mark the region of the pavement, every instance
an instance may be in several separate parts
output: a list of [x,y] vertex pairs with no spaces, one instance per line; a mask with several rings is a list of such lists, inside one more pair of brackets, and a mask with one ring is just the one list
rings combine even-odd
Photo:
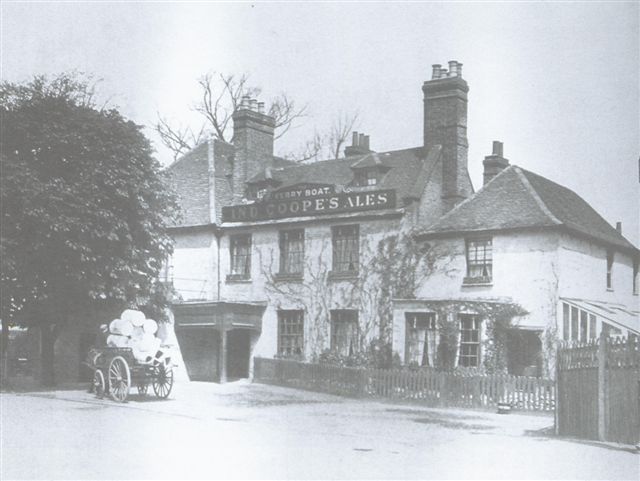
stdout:
[[483,411],[426,408],[415,404],[401,404],[344,398],[335,396],[240,381],[223,385],[208,383],[178,383],[168,400],[132,395],[125,404],[99,399],[81,390],[0,394],[1,421],[0,434],[0,479],[330,479],[640,479],[640,457],[633,447],[557,438],[553,434],[553,417],[515,413],[504,415]]

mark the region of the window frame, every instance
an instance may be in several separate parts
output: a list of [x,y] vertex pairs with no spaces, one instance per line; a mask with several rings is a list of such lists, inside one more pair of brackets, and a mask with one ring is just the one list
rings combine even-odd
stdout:
[[[425,336],[423,341],[422,354],[420,362],[417,364],[421,367],[429,366],[428,335],[428,331],[437,332],[437,324],[436,313],[432,312],[405,312],[405,364],[408,365],[413,362],[414,354],[414,349],[419,348],[420,340],[412,335],[420,330],[425,330]],[[421,324],[420,328],[417,324]]]
[[[360,256],[360,228],[359,224],[350,224],[346,225],[331,226],[332,238],[332,272],[342,274],[354,274],[359,272]],[[352,247],[343,249],[349,258],[345,260],[339,257],[340,250],[338,244],[340,241],[348,243]],[[353,229],[353,234],[350,236],[344,236],[338,237],[340,232],[349,229]],[[350,269],[351,265],[355,268]]]
[[[305,248],[305,229],[288,229],[279,232],[279,247],[280,251],[279,266],[279,276],[289,276],[302,277],[304,270]],[[293,234],[299,234],[300,238],[298,240],[302,249],[294,251],[299,257],[299,270],[292,270],[290,263],[291,258],[289,254],[291,253],[290,249],[291,239],[286,238]]]
[[[493,238],[489,236],[482,236],[480,237],[471,237],[465,239],[466,276],[463,283],[475,284],[473,283],[488,283],[492,282],[493,276]],[[482,259],[478,259],[480,251],[482,254]],[[476,269],[480,270],[479,274]]]
[[279,357],[304,357],[304,327],[304,310],[290,310],[278,310],[277,313],[278,322],[277,327],[277,352]]
[[[481,353],[482,320],[478,314],[459,313],[458,316],[460,334],[458,366],[465,367],[481,367]],[[466,321],[471,321],[471,328],[465,328],[463,323]],[[471,339],[465,340],[465,332],[470,333]],[[465,353],[466,348],[471,348],[468,350],[476,352],[470,353]],[[466,362],[471,359],[475,359],[475,364]],[[473,339],[475,333],[475,340]]]
[[[252,233],[232,234],[229,239],[229,252],[230,260],[228,280],[251,280],[252,254]],[[238,272],[239,260],[243,255],[246,259],[243,272]],[[238,253],[239,247],[247,247],[246,253],[239,255]]]
[[340,333],[337,327],[338,324],[354,324],[354,329],[350,332],[354,339],[351,339],[346,353],[340,351],[339,354],[347,356],[359,351],[358,341],[359,331],[359,312],[355,309],[335,309],[330,311],[330,350],[337,353],[339,344],[338,337]]

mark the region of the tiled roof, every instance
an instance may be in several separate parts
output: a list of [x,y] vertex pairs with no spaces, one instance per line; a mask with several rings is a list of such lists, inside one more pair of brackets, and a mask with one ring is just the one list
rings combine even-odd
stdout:
[[607,244],[627,249],[637,250],[634,246],[596,212],[585,200],[569,189],[538,175],[516,166],[512,165],[501,172],[474,195],[461,203],[436,222],[418,233],[425,236],[458,232],[473,232],[523,228],[542,228],[562,226],[570,230],[595,239]]
[[[440,147],[436,145],[424,160],[424,149],[420,147],[389,152],[371,153],[351,158],[329,160],[310,163],[281,168],[272,168],[270,172],[271,178],[279,182],[278,188],[283,188],[302,183],[324,183],[343,186],[349,185],[354,179],[354,169],[366,167],[383,167],[381,177],[375,189],[395,189],[400,198],[411,197],[419,197],[424,185],[418,185],[420,180],[425,180],[429,178],[428,174],[439,159]],[[252,178],[249,182],[258,182],[266,179],[264,171]],[[435,181],[440,181],[440,176],[433,176]]]
[[[340,159],[329,160],[303,164],[277,157],[273,157],[273,165],[253,177],[249,182],[259,182],[268,179],[274,181],[274,185],[279,189],[302,183],[315,183],[348,186],[352,184],[358,169],[368,167],[379,168],[380,177],[375,189],[395,189],[399,199],[420,198],[427,184],[441,183],[442,175],[431,175],[440,160],[441,146],[433,146],[425,157],[423,148],[419,147],[388,152],[372,153]],[[169,166],[167,171],[173,179],[182,215],[179,226],[205,225],[213,222],[209,194],[210,185],[208,159],[208,142],[204,142]],[[229,182],[229,164],[225,159],[233,154],[233,146],[216,140],[214,145],[216,198],[215,203],[215,215],[219,220],[221,207],[232,203]]]

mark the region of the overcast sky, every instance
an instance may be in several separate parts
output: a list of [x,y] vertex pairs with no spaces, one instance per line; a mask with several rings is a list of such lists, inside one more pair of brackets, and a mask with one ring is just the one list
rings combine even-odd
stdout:
[[[481,186],[482,160],[490,152],[492,140],[502,140],[509,161],[567,186],[589,201],[611,224],[622,219],[624,234],[637,245],[640,237],[638,212],[640,135],[639,88],[639,3],[352,3],[129,3],[123,2],[13,3],[2,2],[2,79],[22,82],[35,74],[78,69],[104,79],[99,90],[131,120],[151,127],[158,111],[184,124],[194,119],[190,109],[198,94],[196,78],[209,71],[250,74],[254,84],[263,86],[265,100],[282,91],[309,108],[309,117],[275,146],[278,153],[292,151],[316,129],[325,129],[340,112],[360,111],[360,131],[370,134],[372,149],[380,151],[417,146],[422,142],[422,82],[430,78],[431,64],[456,59],[464,64],[463,75],[469,84],[469,169],[476,189]],[[146,130],[165,165],[172,156],[161,148],[151,128]]]

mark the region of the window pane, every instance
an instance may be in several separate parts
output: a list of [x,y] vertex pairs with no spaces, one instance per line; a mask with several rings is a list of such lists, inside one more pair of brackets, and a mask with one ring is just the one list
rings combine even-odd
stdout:
[[569,309],[569,305],[565,303],[563,303],[563,339],[565,340],[569,340],[570,338],[570,326]]
[[338,226],[333,228],[333,270],[342,272],[349,271],[357,271],[359,266],[359,230],[357,225],[351,226]]
[[358,312],[355,310],[333,310],[331,313],[331,349],[342,355],[349,356],[358,350],[358,341],[357,337],[358,331]]
[[278,353],[283,356],[302,355],[304,351],[304,330],[303,311],[297,310],[282,310],[278,312]]
[[247,235],[240,235],[231,237],[230,255],[231,257],[231,274],[248,278],[249,278],[251,269],[251,234]]
[[480,344],[480,320],[476,315],[463,314],[459,314],[461,331],[460,336],[460,348],[459,365],[467,367],[477,367],[479,364]]
[[580,310],[580,341],[582,342],[586,342],[587,338],[588,321],[587,316],[587,312],[582,310]]
[[472,278],[477,277],[492,277],[492,239],[472,239],[467,241],[467,276]]
[[592,314],[589,314],[589,325],[590,323],[589,330],[590,338],[596,338],[596,316]]
[[578,339],[579,332],[578,325],[578,317],[579,313],[577,308],[572,306],[571,307],[571,339],[575,341],[579,340]]

